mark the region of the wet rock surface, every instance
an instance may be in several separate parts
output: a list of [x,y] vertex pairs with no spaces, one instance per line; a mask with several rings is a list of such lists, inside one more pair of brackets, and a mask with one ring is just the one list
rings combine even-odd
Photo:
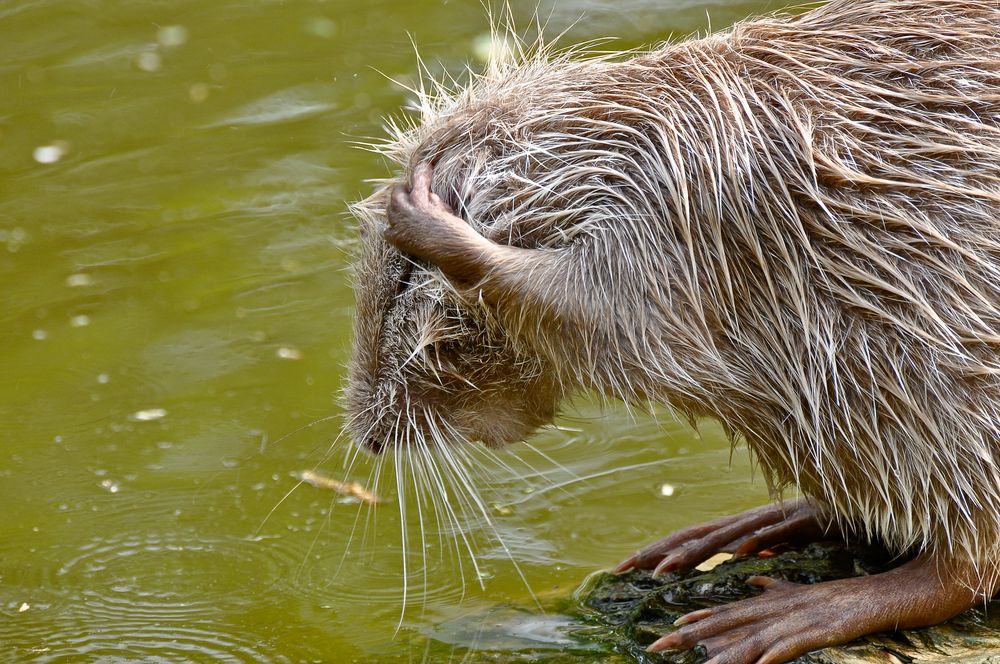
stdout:
[[[707,659],[702,649],[678,652],[646,653],[645,647],[661,636],[674,630],[673,621],[688,612],[757,595],[763,591],[746,584],[746,579],[757,574],[798,583],[810,583],[876,573],[900,564],[881,548],[817,542],[800,549],[786,551],[774,556],[727,561],[708,571],[691,570],[669,573],[653,579],[648,571],[633,570],[622,575],[602,574],[593,577],[580,593],[580,609],[589,623],[605,628],[598,631],[613,649],[642,663],[696,664]],[[813,652],[794,660],[798,664],[854,664],[878,662],[899,663],[1000,664],[1000,600],[994,600],[988,607],[973,609],[944,624],[930,628],[872,635],[844,645]]]

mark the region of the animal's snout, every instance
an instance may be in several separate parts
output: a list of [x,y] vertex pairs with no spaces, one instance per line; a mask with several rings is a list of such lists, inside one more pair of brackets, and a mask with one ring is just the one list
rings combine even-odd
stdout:
[[358,444],[365,450],[372,454],[377,455],[382,453],[386,446],[386,441],[376,436],[368,436],[358,441]]
[[356,444],[363,449],[375,455],[380,454],[388,448],[411,445],[427,438],[427,430],[429,423],[439,419],[435,414],[443,405],[439,394],[429,390],[417,390],[415,391],[401,391],[395,394],[390,403],[385,406],[381,418],[370,423],[369,427],[355,437]]

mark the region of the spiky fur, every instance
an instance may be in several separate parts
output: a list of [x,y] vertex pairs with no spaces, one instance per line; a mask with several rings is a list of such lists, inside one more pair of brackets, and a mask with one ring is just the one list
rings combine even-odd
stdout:
[[[553,399],[586,387],[633,402],[665,402],[690,417],[713,416],[736,438],[745,438],[776,490],[793,483],[828,506],[833,518],[900,551],[914,547],[977,569],[982,584],[1000,559],[1000,3],[974,0],[837,0],[805,14],[748,21],[721,33],[618,59],[552,53],[544,48],[492,66],[466,87],[420,95],[420,123],[400,130],[384,151],[406,168],[426,159],[436,163],[435,188],[472,226],[496,242],[537,249],[540,257],[499,307],[484,306],[455,291],[428,266],[417,266],[413,296],[444,316],[450,328],[410,320],[409,334],[364,333],[429,362],[418,376],[391,371],[382,378],[404,391],[415,381],[434,382],[430,339],[442,329],[461,339],[462,361],[505,362],[494,387],[502,393],[505,377],[523,376],[519,386],[551,371]],[[402,260],[373,234],[366,244],[384,257],[362,268],[362,282],[380,272],[397,281]],[[374,325],[396,301],[359,293],[359,329]],[[372,409],[373,398],[355,356],[351,410]],[[384,217],[384,191],[357,208],[363,224],[377,231]],[[452,384],[456,401],[475,388]]]

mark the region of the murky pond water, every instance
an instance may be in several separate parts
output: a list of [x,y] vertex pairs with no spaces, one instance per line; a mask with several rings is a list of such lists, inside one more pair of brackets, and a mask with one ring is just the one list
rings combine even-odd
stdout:
[[[0,659],[7,661],[469,661],[493,652],[500,661],[548,653],[581,662],[604,661],[560,613],[565,599],[588,576],[670,529],[763,502],[766,490],[710,423],[699,436],[682,425],[581,404],[554,429],[495,458],[474,452],[473,474],[483,505],[455,499],[452,506],[462,531],[385,471],[378,490],[390,500],[373,508],[296,481],[296,473],[312,468],[341,479],[353,451],[337,436],[342,416],[335,399],[349,350],[352,299],[347,268],[354,239],[345,204],[367,192],[366,179],[386,175],[385,164],[353,143],[382,135],[382,117],[404,106],[408,94],[390,80],[412,80],[416,68],[410,34],[429,63],[457,72],[481,50],[488,28],[481,2],[186,0],[115,3],[21,0],[0,3],[0,500]],[[731,22],[763,6],[699,0],[561,0],[539,7],[552,35],[570,26],[568,42],[611,36],[624,48]],[[362,456],[348,478],[367,483],[375,463]],[[512,13],[527,25],[536,3],[517,0]],[[404,540],[398,499],[401,488],[406,509]]]

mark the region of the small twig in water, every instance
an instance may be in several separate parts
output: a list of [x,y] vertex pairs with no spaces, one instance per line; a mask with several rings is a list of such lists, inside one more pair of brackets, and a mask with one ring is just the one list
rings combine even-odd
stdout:
[[312,470],[306,470],[296,474],[300,480],[315,487],[334,491],[343,495],[355,497],[364,502],[372,505],[386,501],[356,482],[344,482],[323,476]]

